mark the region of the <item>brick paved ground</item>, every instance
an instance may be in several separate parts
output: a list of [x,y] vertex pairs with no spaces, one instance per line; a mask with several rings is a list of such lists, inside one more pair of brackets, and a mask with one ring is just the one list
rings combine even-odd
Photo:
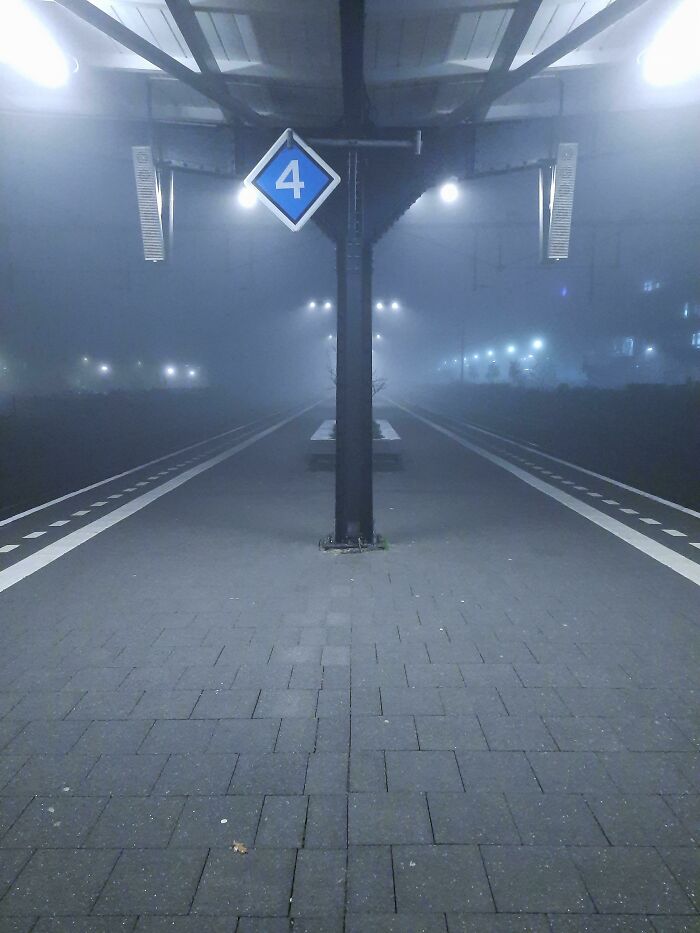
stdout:
[[391,538],[389,551],[360,557],[318,553],[313,541],[330,527],[332,476],[303,468],[303,440],[321,416],[312,414],[162,499],[0,596],[0,933],[88,933],[135,930],[141,933],[283,933],[697,933],[700,901],[700,752],[696,586],[405,416],[390,413],[408,443],[405,471],[377,476],[378,525]]

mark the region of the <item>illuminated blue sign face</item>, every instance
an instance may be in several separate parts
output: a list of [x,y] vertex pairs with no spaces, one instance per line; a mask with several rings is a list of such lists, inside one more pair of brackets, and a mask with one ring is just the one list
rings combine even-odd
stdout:
[[291,131],[286,130],[245,179],[244,184],[257,193],[258,198],[289,228],[296,231],[302,227],[340,182],[339,176],[319,155]]

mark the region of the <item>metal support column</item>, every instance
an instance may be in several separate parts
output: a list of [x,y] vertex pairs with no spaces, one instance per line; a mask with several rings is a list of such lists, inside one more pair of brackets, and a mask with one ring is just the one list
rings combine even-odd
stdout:
[[348,151],[346,231],[337,248],[338,305],[337,318],[336,417],[336,506],[334,544],[355,546],[374,543],[372,468],[372,315],[371,289],[372,267],[372,246],[365,238],[363,224],[362,156],[356,147]]

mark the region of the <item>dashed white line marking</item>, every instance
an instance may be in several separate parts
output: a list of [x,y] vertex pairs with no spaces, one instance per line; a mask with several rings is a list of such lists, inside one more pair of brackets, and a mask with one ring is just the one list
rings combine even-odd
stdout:
[[33,532],[23,536],[23,538],[28,539],[35,539],[42,536],[46,534],[46,532],[44,531],[36,531],[38,532]]
[[136,485],[138,487],[142,487],[148,485],[148,481],[139,481],[141,482],[137,482]]
[[81,510],[71,514],[74,517],[81,517],[88,514],[90,510]]
[[69,520],[59,520],[52,523],[51,522],[49,527],[61,527],[69,523]]
[[8,553],[18,548],[21,545],[14,544],[10,544],[12,545],[7,545],[0,547],[0,553]]
[[621,508],[618,510],[625,514],[632,515],[639,515],[638,511],[630,508]]
[[81,528],[39,549],[33,554],[0,571],[0,593],[98,535],[144,508],[157,499],[178,488],[197,476],[225,461],[293,421],[316,406],[315,402],[228,448],[179,475],[164,482],[139,496],[92,521]]
[[136,491],[136,487],[128,487],[123,490],[123,492],[128,493],[130,493]]
[[676,537],[686,537],[688,536],[684,533],[674,529],[663,529],[664,533],[668,534],[669,536]]
[[516,466],[512,463],[465,439],[459,435],[400,404],[396,403],[399,408],[440,433],[450,438],[460,445],[510,473],[529,485],[634,547],[638,550],[697,585],[700,586],[700,564],[623,523],[595,507]]
[[581,491],[586,491],[587,489],[587,487],[580,485],[574,485],[574,490]]
[[602,498],[602,494],[595,492],[590,492],[590,491],[586,494],[590,497],[597,498]]
[[551,474],[551,478],[557,480],[561,480],[562,478],[562,476],[557,474]]
[[607,499],[603,499],[602,502],[608,505],[612,505],[617,506],[620,504],[617,500]]
[[691,546],[700,549],[700,542],[689,542]]
[[102,507],[108,503],[105,501],[99,501],[91,504],[91,508],[96,507]]
[[575,483],[575,481],[568,480],[564,480],[563,483],[565,485],[569,485],[573,486]]
[[654,519],[645,517],[641,517],[640,521],[648,525],[653,525],[657,526],[661,524],[662,523]]

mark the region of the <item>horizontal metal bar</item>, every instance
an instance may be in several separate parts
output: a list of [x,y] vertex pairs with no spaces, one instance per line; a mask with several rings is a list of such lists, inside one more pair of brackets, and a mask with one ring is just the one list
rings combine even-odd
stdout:
[[415,140],[354,139],[330,138],[310,138],[308,142],[315,145],[342,148],[401,148],[416,149],[416,144]]

